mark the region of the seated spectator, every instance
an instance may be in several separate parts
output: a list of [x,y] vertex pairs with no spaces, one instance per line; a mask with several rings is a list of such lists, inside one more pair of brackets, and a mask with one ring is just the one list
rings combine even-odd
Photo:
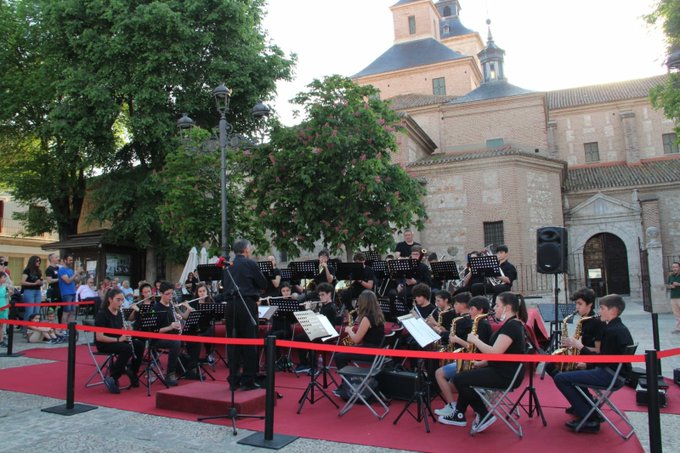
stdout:
[[94,314],[96,315],[101,305],[102,300],[100,295],[97,291],[95,286],[95,282],[93,277],[88,277],[85,284],[81,284],[76,291],[76,302],[89,301],[94,301]]
[[125,301],[123,305],[123,308],[129,308],[132,303],[133,303],[134,299],[134,290],[130,287],[130,283],[127,279],[122,282],[121,291],[122,291],[125,298]]
[[[41,343],[48,340],[51,344],[55,344],[60,342],[55,332],[55,330],[47,327],[33,326],[27,326],[28,343]],[[35,313],[30,316],[29,322],[37,323],[41,322],[41,317],[40,313]]]

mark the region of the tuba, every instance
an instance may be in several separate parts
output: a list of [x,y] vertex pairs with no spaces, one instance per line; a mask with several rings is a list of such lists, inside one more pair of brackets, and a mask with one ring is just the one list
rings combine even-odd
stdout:
[[[494,287],[499,285],[503,283],[502,282],[501,280],[493,276],[491,277],[487,277],[487,280],[490,285]],[[494,254],[491,250],[491,246],[492,248],[493,244],[489,244],[481,251],[481,255],[484,256],[493,256]],[[500,268],[501,276],[505,276],[502,270]]]
[[[352,327],[353,326],[355,321],[354,316],[358,310],[354,309],[356,310],[348,311],[347,316],[348,326]],[[341,344],[343,346],[353,346],[354,344],[349,334],[342,339]]]
[[[456,373],[472,369],[473,360],[468,360],[458,359],[457,364]],[[477,335],[478,327],[480,322],[490,314],[481,314],[476,316],[474,320],[472,325],[471,334]],[[477,350],[476,346],[472,343],[468,343],[468,347],[466,348],[464,352],[473,353]]]

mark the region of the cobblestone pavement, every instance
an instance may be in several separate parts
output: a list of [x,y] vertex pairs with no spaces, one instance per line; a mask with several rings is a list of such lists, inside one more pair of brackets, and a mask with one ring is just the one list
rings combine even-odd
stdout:
[[[0,391],[0,431],[2,435],[0,451],[25,452],[45,451],[54,452],[90,452],[109,451],[113,439],[118,451],[143,452],[176,452],[216,450],[239,452],[261,451],[260,448],[241,445],[235,443],[253,432],[240,429],[238,436],[232,436],[230,429],[220,426],[100,407],[92,411],[71,416],[63,416],[42,412],[40,409],[63,404],[61,400],[14,392]],[[622,318],[639,344],[638,353],[653,348],[652,322],[650,314],[644,312],[639,301],[629,300]],[[291,452],[323,451],[327,453],[345,452],[350,448],[347,444],[300,438],[281,450]],[[662,442],[664,451],[680,451],[680,438],[675,434],[680,428],[680,415],[661,415]],[[671,314],[660,314],[659,320],[661,350],[680,347],[680,335],[670,334],[675,324]],[[636,429],[636,433],[645,450],[649,452],[647,413],[628,413]],[[48,361],[23,357],[10,358],[0,358],[0,369],[43,363]],[[662,366],[664,376],[671,377],[674,368],[680,367],[680,356],[664,359]],[[351,451],[361,453],[397,450],[351,445]],[[36,347],[28,343],[17,333],[14,350],[19,351]],[[44,345],[44,347],[64,347],[64,345]],[[680,404],[671,400],[669,404]]]

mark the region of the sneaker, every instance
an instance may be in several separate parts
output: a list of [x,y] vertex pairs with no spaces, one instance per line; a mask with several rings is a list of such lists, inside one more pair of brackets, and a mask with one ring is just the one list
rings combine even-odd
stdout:
[[439,416],[447,416],[452,414],[455,410],[455,408],[456,402],[452,402],[447,404],[442,408],[434,410],[434,413]]
[[457,426],[466,426],[466,421],[464,413],[455,410],[454,412],[449,415],[445,416],[439,416],[438,421],[443,424]]
[[9,347],[8,346],[8,343],[3,340],[4,341],[0,342],[0,347],[5,348]]
[[310,373],[311,369],[311,367],[307,365],[299,365],[295,368],[294,373],[298,374],[305,373]]
[[104,384],[109,392],[113,394],[119,394],[120,390],[118,385],[115,379],[111,377],[106,377],[104,380]]
[[215,360],[215,359],[212,355],[212,354],[207,356],[207,361],[210,365],[214,365],[216,361]]
[[487,416],[483,423],[479,424],[483,417],[476,413],[476,417],[473,423],[473,427],[472,428],[475,432],[479,433],[484,431],[494,423],[495,423],[497,419],[495,415],[488,417]]
[[170,373],[166,376],[165,381],[167,385],[168,386],[177,386],[178,384],[174,373]]

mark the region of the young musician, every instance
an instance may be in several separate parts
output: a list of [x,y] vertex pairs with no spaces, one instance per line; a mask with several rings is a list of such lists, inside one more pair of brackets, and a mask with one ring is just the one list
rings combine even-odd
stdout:
[[[157,333],[175,334],[179,333],[182,327],[177,313],[171,304],[174,293],[174,285],[166,281],[162,281],[159,288],[160,300],[154,304],[153,309],[156,315],[158,328]],[[155,339],[150,341],[150,347],[168,349],[169,353],[168,355],[167,374],[165,378],[166,384],[170,386],[177,386],[176,368],[181,348],[181,342],[178,340],[166,340],[168,339],[159,340]]]
[[[463,373],[457,373],[452,382],[458,390],[459,396],[454,413],[439,418],[440,423],[457,426],[463,426],[467,425],[465,413],[470,405],[476,413],[476,417],[473,423],[477,432],[483,431],[496,421],[495,417],[488,418],[483,425],[478,425],[486,416],[488,411],[480,396],[470,387],[474,386],[483,386],[503,388],[509,385],[517,369],[517,362],[476,361],[473,369]],[[525,331],[524,324],[527,319],[527,311],[523,298],[513,293],[505,292],[497,296],[494,309],[495,317],[504,322],[500,329],[492,335],[488,344],[482,341],[478,335],[469,334],[466,341],[475,345],[479,352],[486,354],[522,354],[526,353]]]
[[419,283],[414,285],[412,290],[412,294],[414,298],[414,304],[413,309],[419,317],[426,319],[434,312],[435,306],[430,302],[431,292],[429,285],[423,283]]
[[[365,290],[359,296],[357,302],[357,318],[358,326],[355,333],[354,326],[346,326],[344,330],[351,340],[353,344],[368,347],[379,347],[382,343],[384,336],[384,329],[385,319],[378,303],[377,297],[373,291]],[[347,365],[353,360],[365,360],[372,357],[366,355],[346,353],[336,353],[335,358],[335,362],[338,370]]]
[[276,258],[272,254],[266,258],[272,265],[273,269],[270,277],[268,278],[267,287],[264,295],[267,297],[277,297],[281,295],[280,288],[282,276],[281,275],[281,270],[277,266]]
[[[570,299],[575,302],[576,308],[576,312],[582,319],[589,318],[581,323],[581,332],[580,339],[583,344],[592,351],[596,353],[600,350],[602,334],[604,329],[604,325],[596,315],[594,310],[594,306],[596,298],[595,292],[589,288],[581,288],[572,294]],[[546,363],[546,373],[554,378],[556,374],[560,372],[555,363]],[[586,369],[586,363],[580,363],[576,365],[580,369]],[[567,408],[568,413],[572,413],[573,408]],[[566,343],[563,339],[563,345]]]
[[353,262],[362,264],[362,269],[363,267],[361,278],[357,278],[351,283],[350,287],[343,291],[341,297],[343,305],[347,311],[351,311],[353,309],[352,304],[352,300],[357,298],[364,290],[369,290],[373,291],[375,286],[376,278],[374,271],[365,264],[366,260],[364,253],[356,253],[353,258]]
[[[600,318],[605,324],[599,353],[594,351],[587,347],[579,340],[570,337],[564,340],[564,344],[568,347],[574,347],[583,355],[624,355],[626,347],[633,344],[633,340],[629,330],[621,321],[620,316],[625,308],[625,303],[622,297],[613,293],[600,299]],[[612,380],[612,371],[619,365],[615,363],[597,364],[591,369],[558,373],[554,378],[555,385],[570,403],[576,418],[565,425],[573,431],[589,411],[591,406],[574,387],[581,384],[590,385],[588,384],[607,386]],[[586,422],[579,432],[599,432],[600,420],[595,416]],[[631,370],[631,363],[625,363],[621,375],[625,380]]]
[[[468,313],[468,303],[471,297],[470,293],[462,293],[454,297],[453,304],[451,301],[451,296],[448,291],[442,290],[435,293],[435,301],[436,310],[426,319],[427,324],[441,335],[441,344],[448,344],[451,325],[454,318],[462,315]],[[438,323],[441,315],[441,325]]]
[[131,305],[132,311],[128,317],[128,321],[136,323],[134,325],[135,330],[140,330],[141,326],[141,322],[135,322],[138,320],[140,311],[146,311],[139,307],[142,306],[151,306],[154,302],[154,298],[152,289],[151,285],[147,282],[142,282],[139,286],[140,299],[136,302]]
[[[243,238],[234,242],[233,248],[235,255],[233,263],[229,268],[233,282],[227,278],[225,293],[232,296],[226,308],[227,330],[227,335],[231,336],[234,331],[236,338],[256,338],[258,330],[257,322],[258,318],[257,301],[267,285],[267,280],[260,270],[258,264],[250,258],[252,251],[251,243]],[[245,391],[260,388],[256,381],[258,367],[257,346],[243,346],[227,345],[228,361],[233,374],[228,377],[231,387],[242,387]],[[234,283],[238,288],[240,295],[235,292]],[[239,300],[242,296],[245,305]]]
[[[197,284],[194,296],[197,299],[190,303],[191,307],[195,310],[201,310],[201,306],[207,304],[211,304],[215,302],[210,295],[209,289],[206,283],[202,282]],[[212,312],[201,312],[201,316],[198,321],[195,335],[209,337],[213,337],[213,327],[211,322]],[[201,343],[187,342],[187,349],[192,363],[197,367],[200,362],[199,358],[201,346]],[[211,343],[203,343],[206,353],[206,361],[209,363],[215,363],[212,356],[213,346]]]
[[[501,276],[494,277],[498,282],[498,284],[494,285],[490,283],[488,277],[486,283],[486,292],[495,296],[503,292],[510,291],[513,283],[517,278],[517,272],[515,266],[508,261],[508,247],[505,245],[499,245],[496,250],[496,255],[498,259],[501,272]],[[472,284],[472,291],[473,295],[482,295],[484,292],[484,287],[482,283]]]
[[470,262],[470,258],[478,257],[480,252],[474,251],[468,254],[467,259],[466,267],[462,275],[461,280],[458,284],[453,291],[453,295],[463,292],[472,292],[472,285],[479,283],[483,283],[484,281],[483,277],[479,276],[474,276],[471,270]]
[[[452,381],[456,374],[457,370],[457,361],[452,362],[437,369],[435,373],[435,377],[441,392],[440,394],[446,403],[444,407],[440,409],[435,409],[434,413],[439,416],[443,417],[451,415],[454,412],[456,404],[453,394],[456,391]],[[467,304],[469,317],[469,327],[465,327],[468,323],[460,323],[465,320],[459,320],[456,324],[456,331],[454,336],[448,339],[449,343],[457,348],[461,347],[465,348],[469,348],[469,343],[464,340],[471,331],[474,321],[477,316],[489,313],[489,300],[482,296],[477,296],[470,299]],[[492,335],[492,330],[488,321],[484,318],[478,321],[477,328],[477,335],[483,342],[488,344]],[[467,293],[461,293],[457,297]]]
[[[108,392],[116,394],[120,393],[118,380],[124,373],[128,376],[132,387],[139,387],[138,375],[144,352],[144,342],[132,337],[115,334],[96,332],[95,342],[98,352],[118,355],[110,368],[110,376],[103,379]],[[125,299],[122,290],[115,288],[108,291],[103,309],[98,311],[95,321],[95,326],[116,329],[125,329],[121,308]]]
[[673,262],[671,268],[671,272],[668,277],[666,287],[670,290],[671,304],[672,310],[676,320],[676,326],[672,333],[675,334],[680,334],[680,262]]
[[[317,288],[320,305],[319,306],[319,313],[325,316],[331,324],[336,325],[336,311],[332,300],[333,288],[329,283],[321,283]],[[299,350],[299,364],[294,371],[297,373],[304,373],[310,371],[311,360],[313,360],[313,351],[309,350]],[[307,334],[302,334],[295,337],[295,341],[309,341]],[[309,307],[312,301],[308,301],[304,303]]]

